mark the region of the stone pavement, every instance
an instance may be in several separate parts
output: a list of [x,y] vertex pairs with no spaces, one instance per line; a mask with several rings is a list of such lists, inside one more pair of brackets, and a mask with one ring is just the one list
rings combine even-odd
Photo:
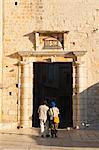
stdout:
[[39,135],[39,129],[31,128],[33,129],[16,129],[10,130],[12,129],[7,130],[7,129],[0,130],[0,150],[84,150],[99,150],[99,130],[73,130],[67,131],[66,129],[60,130],[59,129],[58,138],[50,138],[52,137],[45,138],[41,138]]

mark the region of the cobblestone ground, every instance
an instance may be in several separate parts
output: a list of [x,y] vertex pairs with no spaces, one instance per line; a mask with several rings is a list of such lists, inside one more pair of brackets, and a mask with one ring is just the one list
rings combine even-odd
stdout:
[[89,150],[99,150],[99,130],[69,130],[71,131],[63,130],[59,130],[58,137],[59,138],[50,138],[52,137],[45,138],[41,138],[39,135],[38,129],[19,129],[15,130],[0,130],[0,150],[84,150],[82,149]]

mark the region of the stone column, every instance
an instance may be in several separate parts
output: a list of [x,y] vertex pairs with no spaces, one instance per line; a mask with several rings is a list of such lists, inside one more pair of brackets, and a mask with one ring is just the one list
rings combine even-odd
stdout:
[[[87,90],[86,92],[87,84],[87,71],[86,58],[85,53],[87,52],[81,51],[76,52],[78,51],[74,52],[73,52],[76,57],[75,66],[75,93],[74,100],[73,100],[76,105],[76,109],[74,108],[75,109],[74,111],[74,115],[76,115],[76,116],[75,118],[74,116],[74,121],[76,117],[76,126],[77,129],[82,128],[82,123],[85,122],[86,122],[87,118]],[[75,107],[75,105],[73,106],[74,107]],[[76,98],[76,102],[75,100]]]
[[74,62],[73,64],[73,99],[72,97],[73,101],[73,127],[76,127],[77,114],[76,105],[77,105],[76,102],[77,97],[76,88],[76,67]]
[[79,64],[76,63],[75,72],[76,72],[75,81],[75,91],[76,105],[76,128],[79,129],[81,120],[80,119],[80,108],[81,104],[78,102],[80,101],[79,94]]
[[29,80],[30,82],[29,95],[30,93],[29,98],[29,102],[28,105],[29,103],[28,108],[29,122],[29,127],[32,127],[32,122],[33,108],[33,62],[31,62],[30,64],[29,62],[30,73]]
[[33,97],[33,93],[32,95],[33,91],[33,63],[24,63],[26,64],[22,64],[21,67],[21,89],[20,104],[20,123],[21,127],[32,127],[32,111],[33,103],[32,105]]
[[85,62],[86,64],[86,60],[83,61],[77,61],[76,64],[76,93],[77,91],[76,100],[77,118],[77,122],[76,127],[78,128],[82,128],[82,123],[85,122],[86,122],[87,116],[87,92],[86,90],[87,86],[86,88],[87,82],[87,70]]
[[84,56],[84,62],[83,60],[83,56],[82,59],[79,65],[79,101],[78,105],[80,105],[79,112],[80,110],[80,121],[81,125],[80,123],[80,128],[83,128],[82,124],[86,124],[87,122],[87,96],[88,98],[87,93],[87,69],[86,60],[86,56]]

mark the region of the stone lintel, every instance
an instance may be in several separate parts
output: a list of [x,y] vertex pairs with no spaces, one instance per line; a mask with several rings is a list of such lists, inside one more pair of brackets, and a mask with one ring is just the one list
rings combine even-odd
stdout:
[[73,51],[73,53],[76,57],[80,57],[85,55],[87,51]]
[[43,50],[39,51],[19,51],[18,54],[19,56],[24,57],[30,57],[37,56],[35,57],[46,56],[62,56],[66,58],[72,58],[85,55],[86,51],[67,51],[69,50],[60,51],[56,50],[58,51],[46,51],[48,50],[42,51]]
[[56,30],[52,31],[54,30],[50,31],[52,30],[36,30],[32,32],[35,33],[40,33],[45,34],[58,33],[56,34],[61,33],[67,33],[67,34],[71,31],[65,30],[59,30],[61,31]]

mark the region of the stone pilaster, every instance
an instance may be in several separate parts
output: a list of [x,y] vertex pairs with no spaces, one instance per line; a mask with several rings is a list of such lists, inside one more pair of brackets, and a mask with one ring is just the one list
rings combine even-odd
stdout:
[[30,74],[29,79],[30,83],[30,87],[29,91],[30,91],[29,103],[28,108],[29,122],[29,127],[32,127],[32,121],[33,107],[33,62],[31,62],[30,64],[29,62]]
[[80,109],[79,107],[80,111],[80,121],[81,125],[80,125],[82,129],[83,126],[82,125],[83,123],[87,123],[87,96],[88,98],[87,91],[87,70],[86,59],[85,57],[85,61],[81,61],[79,65],[79,104],[77,105],[80,105]]
[[32,116],[31,117],[32,113],[33,103],[32,105],[33,97],[33,63],[24,63],[26,64],[22,64],[21,67],[21,89],[20,104],[20,123],[21,127],[28,127],[30,126],[31,128],[32,124],[32,118],[31,120]]
[[82,123],[85,122],[86,122],[87,118],[87,92],[86,90],[87,86],[86,88],[87,82],[87,72],[86,57],[85,55],[86,51],[77,51],[73,52],[73,53],[75,57],[75,61],[73,69],[73,125],[76,126],[77,129],[82,128]]
[[39,50],[40,46],[40,42],[39,33],[37,33],[39,32],[35,33],[35,49],[38,50]]
[[68,44],[68,32],[69,34],[68,30],[65,34],[64,32],[64,50],[68,50],[69,49]]
[[77,113],[76,104],[77,106],[76,101],[77,97],[75,96],[77,96],[76,89],[76,67],[74,63],[73,64],[73,99],[72,97],[73,101],[73,127],[76,127],[77,115]]
[[78,56],[76,64],[76,112],[77,116],[76,121],[77,119],[76,123],[76,127],[78,128],[82,128],[82,123],[85,122],[83,123],[87,122],[87,92],[86,88],[87,80],[87,73],[86,62],[86,58],[85,61],[80,61],[82,60],[80,56],[80,59]]
[[75,85],[76,93],[75,91],[76,96],[75,94],[76,102],[76,128],[79,129],[81,120],[80,117],[80,108],[81,104],[79,103],[80,99],[79,94],[79,64],[76,64],[75,72],[76,71],[75,81],[76,87]]

